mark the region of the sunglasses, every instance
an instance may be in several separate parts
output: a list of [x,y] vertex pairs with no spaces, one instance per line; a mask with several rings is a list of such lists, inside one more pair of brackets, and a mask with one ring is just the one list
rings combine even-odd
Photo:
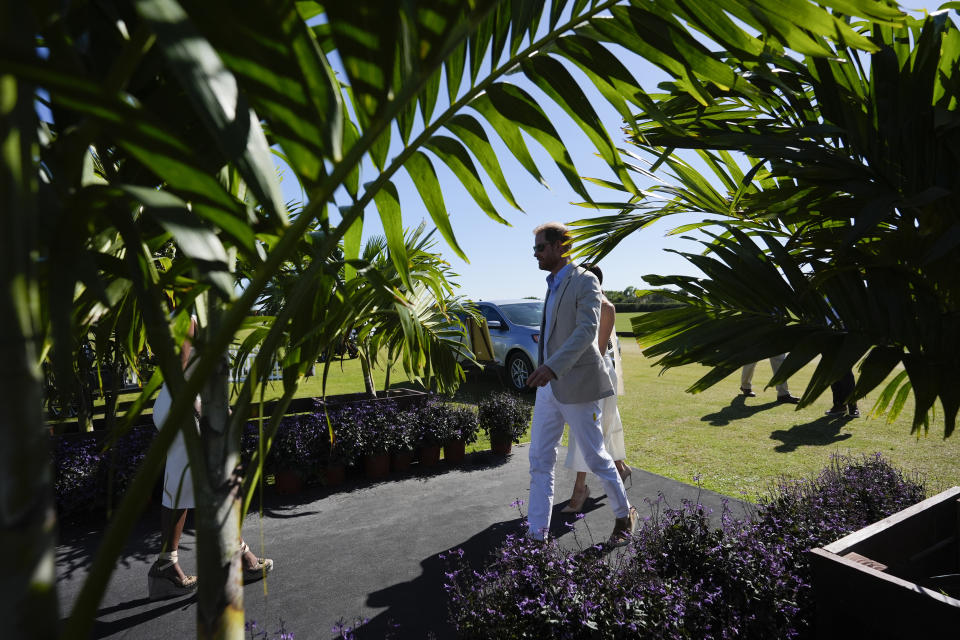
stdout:
[[542,252],[546,247],[551,245],[555,243],[539,243],[534,245],[533,249],[535,253],[538,252]]

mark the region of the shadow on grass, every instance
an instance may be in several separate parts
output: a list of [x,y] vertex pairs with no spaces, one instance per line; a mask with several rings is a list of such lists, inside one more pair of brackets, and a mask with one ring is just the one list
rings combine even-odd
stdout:
[[774,401],[753,405],[747,405],[745,401],[745,396],[741,395],[734,397],[729,405],[714,413],[707,414],[701,417],[701,421],[707,422],[713,426],[727,426],[733,421],[751,417],[757,413],[779,406],[778,402]]
[[773,449],[781,453],[787,453],[792,452],[802,446],[829,446],[852,437],[852,433],[840,433],[841,429],[854,418],[846,416],[838,418],[824,416],[812,422],[796,425],[787,430],[776,430],[771,433],[770,439],[782,442]]

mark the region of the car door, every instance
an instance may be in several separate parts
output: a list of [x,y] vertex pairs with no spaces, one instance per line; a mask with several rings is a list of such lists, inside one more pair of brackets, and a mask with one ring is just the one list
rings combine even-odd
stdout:
[[[510,346],[510,337],[509,326],[504,318],[494,306],[487,304],[477,304],[479,309],[488,323],[490,337],[493,347],[495,358],[498,364],[504,365],[506,355],[507,351]],[[500,323],[500,329],[489,327],[491,321]]]

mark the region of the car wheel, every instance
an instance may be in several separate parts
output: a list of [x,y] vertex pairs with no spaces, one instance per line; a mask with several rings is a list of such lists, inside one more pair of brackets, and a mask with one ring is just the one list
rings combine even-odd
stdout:
[[533,370],[532,364],[527,356],[521,353],[514,353],[508,358],[506,367],[509,383],[512,389],[516,391],[524,391],[529,390],[526,384],[527,379]]

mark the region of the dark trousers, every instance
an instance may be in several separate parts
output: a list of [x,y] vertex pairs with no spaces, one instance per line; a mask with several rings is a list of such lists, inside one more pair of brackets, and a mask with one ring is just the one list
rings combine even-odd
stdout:
[[849,400],[850,406],[855,406],[855,401],[850,397],[854,390],[855,386],[854,372],[850,370],[836,382],[831,385],[831,389],[833,397],[833,407],[836,408],[845,406]]

